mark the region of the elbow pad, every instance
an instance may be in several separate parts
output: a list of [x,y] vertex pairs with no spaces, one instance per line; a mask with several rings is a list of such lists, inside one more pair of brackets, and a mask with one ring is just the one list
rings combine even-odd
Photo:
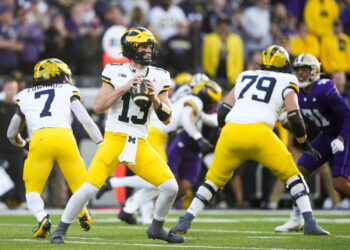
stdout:
[[165,104],[161,102],[160,105],[156,111],[155,109],[155,112],[160,121],[166,121],[171,115],[171,108],[169,107]]
[[297,138],[300,137],[302,137],[307,134],[306,133],[305,125],[303,119],[301,115],[300,110],[295,110],[288,112],[288,119],[291,125],[291,127],[292,131]]
[[225,119],[230,110],[231,110],[232,106],[229,105],[225,103],[223,103],[218,110],[218,124],[221,129],[225,124]]

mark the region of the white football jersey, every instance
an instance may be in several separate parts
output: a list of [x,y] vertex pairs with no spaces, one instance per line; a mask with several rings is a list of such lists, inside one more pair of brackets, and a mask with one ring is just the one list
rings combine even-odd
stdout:
[[153,116],[152,117],[151,121],[151,125],[157,128],[161,131],[166,135],[168,135],[168,133],[174,132],[179,129],[182,128],[182,123],[181,121],[184,108],[187,104],[193,108],[195,116],[195,120],[196,122],[200,119],[202,111],[203,111],[203,105],[202,101],[199,97],[192,95],[186,95],[179,99],[179,100],[172,104],[172,117],[171,122],[167,125],[165,125],[159,121],[155,115]]
[[[146,138],[148,133],[150,118],[154,110],[152,102],[149,102],[146,106],[141,108],[136,105],[131,98],[129,91],[119,98],[111,107],[106,122],[106,127],[105,131],[119,133],[123,133],[135,136],[141,138]],[[102,73],[102,78],[103,82],[110,84],[116,89],[126,84],[135,74],[134,70],[129,63],[121,64],[112,64],[107,65]],[[151,66],[148,66],[143,76],[153,82],[156,90],[157,95],[166,91],[170,88],[171,81],[169,72],[159,68]]]
[[284,96],[291,91],[299,91],[298,82],[297,78],[292,74],[269,71],[257,70],[249,70],[241,73],[238,77],[234,91],[234,95],[236,100],[234,105],[226,117],[226,121],[234,123],[247,124],[264,122],[271,127],[274,127],[275,123],[284,104]]
[[181,97],[192,94],[192,90],[191,86],[187,84],[184,84],[180,86],[174,93],[171,97],[170,99],[172,103],[173,103],[180,99]]
[[16,103],[25,117],[27,126],[29,131],[29,136],[31,139],[33,131],[43,128],[66,128],[71,129],[72,118],[71,103],[71,98],[76,96],[79,100],[81,99],[79,90],[75,87],[69,84],[54,84],[49,86],[36,86],[22,90],[17,97]]

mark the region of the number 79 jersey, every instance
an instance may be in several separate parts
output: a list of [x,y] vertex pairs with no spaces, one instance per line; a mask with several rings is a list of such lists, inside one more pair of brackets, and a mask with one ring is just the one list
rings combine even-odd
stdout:
[[34,131],[43,128],[66,128],[71,129],[72,118],[71,103],[71,99],[74,97],[81,99],[79,91],[77,88],[69,84],[55,84],[48,86],[36,86],[22,90],[17,97],[16,103],[25,117],[27,126],[30,133],[29,137],[31,138]]
[[291,91],[299,92],[298,81],[296,77],[290,74],[271,71],[255,70],[243,71],[239,76],[238,76],[234,91],[235,101],[236,99],[234,106],[226,117],[226,121],[234,123],[244,124],[259,123],[263,122],[273,128],[284,103],[284,97]]

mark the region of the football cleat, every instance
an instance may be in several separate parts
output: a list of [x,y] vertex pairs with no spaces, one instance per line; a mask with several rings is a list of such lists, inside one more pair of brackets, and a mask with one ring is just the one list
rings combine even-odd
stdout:
[[61,234],[56,231],[52,233],[51,236],[50,240],[51,244],[61,244],[65,243],[64,240],[64,235]]
[[147,230],[146,232],[148,236],[148,238],[157,239],[163,240],[168,242],[169,243],[182,243],[184,242],[184,238],[183,237],[170,232],[169,233],[164,230],[163,228],[157,229],[156,229],[151,225]]
[[186,211],[185,215],[180,217],[177,223],[170,231],[170,233],[179,234],[186,234],[188,229],[189,229],[194,218],[195,217],[191,214],[187,212]]
[[82,230],[85,231],[89,231],[91,227],[91,218],[90,214],[85,207],[80,214],[78,216],[78,223]]
[[33,231],[33,237],[36,238],[45,238],[47,234],[50,231],[51,227],[51,222],[49,218],[49,215],[48,215],[45,217],[39,222],[38,227],[34,230]]
[[293,231],[299,231],[303,229],[304,225],[304,218],[303,220],[302,216],[294,216],[292,215],[290,219],[284,224],[275,228],[275,232],[285,233]]
[[117,217],[122,221],[126,222],[128,224],[134,225],[138,224],[137,220],[134,216],[133,214],[124,212],[125,211],[121,210]]
[[305,222],[304,233],[306,235],[329,235],[331,234],[327,231],[322,229],[317,223],[315,219],[311,219]]
[[111,187],[110,179],[113,177],[109,176],[106,180],[104,184],[96,194],[96,199],[100,199],[103,194],[108,191],[112,190],[112,185]]

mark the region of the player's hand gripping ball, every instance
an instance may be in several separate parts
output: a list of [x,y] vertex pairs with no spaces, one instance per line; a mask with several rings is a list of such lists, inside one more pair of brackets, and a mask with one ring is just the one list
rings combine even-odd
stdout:
[[147,82],[144,78],[141,83],[136,85],[138,87],[136,88],[132,88],[131,91],[131,97],[137,106],[142,107],[146,106],[149,101],[149,90],[147,86]]

